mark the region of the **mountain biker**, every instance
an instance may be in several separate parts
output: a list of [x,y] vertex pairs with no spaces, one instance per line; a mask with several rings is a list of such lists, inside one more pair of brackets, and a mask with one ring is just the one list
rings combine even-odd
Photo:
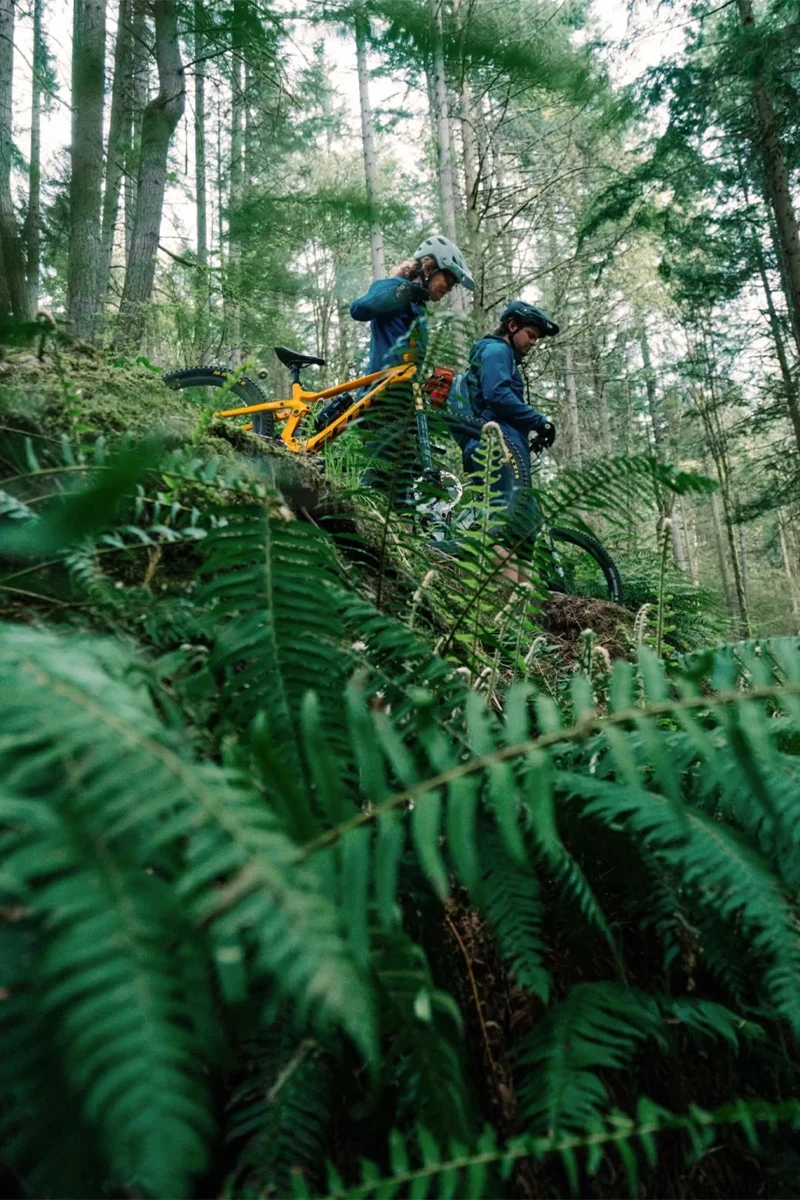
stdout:
[[375,281],[365,295],[352,302],[349,313],[356,321],[370,321],[370,353],[368,373],[379,371],[407,348],[409,332],[416,323],[414,346],[417,360],[422,361],[427,343],[427,323],[425,319],[425,303],[438,302],[458,284],[473,292],[475,286],[460,250],[452,241],[440,235],[433,235],[423,241],[410,259],[397,266],[389,278]]
[[[539,446],[552,446],[556,432],[553,422],[524,401],[524,384],[519,365],[539,339],[556,335],[560,328],[546,313],[522,300],[514,300],[505,307],[494,332],[476,341],[471,348],[465,384],[469,407],[474,418],[484,425],[492,421],[499,426],[505,446],[507,459],[493,488],[503,499],[507,510],[519,521],[524,522],[522,529],[536,527],[535,504],[523,505],[519,512],[513,513],[517,490],[531,485],[529,438],[534,435]],[[481,439],[460,437],[464,468],[473,473],[478,467],[475,457]]]
[[[370,322],[370,352],[368,373],[376,372],[398,360],[410,349],[420,364],[426,352],[428,333],[425,304],[439,302],[457,285],[473,291],[475,286],[461,251],[453,242],[435,233],[418,246],[412,258],[399,264],[388,278],[375,281],[365,295],[353,301],[349,310],[354,320]],[[408,438],[407,420],[384,409],[361,421],[361,430],[366,433],[365,448],[370,458],[379,460],[388,465],[401,450],[403,440]],[[386,487],[387,472],[371,467],[365,475],[365,484]],[[412,467],[413,447],[409,446],[408,459],[402,470],[404,492]]]

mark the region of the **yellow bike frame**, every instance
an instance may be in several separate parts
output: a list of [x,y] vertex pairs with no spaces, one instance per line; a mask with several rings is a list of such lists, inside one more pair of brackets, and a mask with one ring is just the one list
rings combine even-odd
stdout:
[[[374,398],[388,386],[409,381],[416,373],[416,363],[408,353],[399,364],[317,392],[306,391],[299,382],[292,383],[292,398],[266,402],[249,406],[215,412],[214,417],[221,418],[252,415],[257,412],[273,412],[278,421],[286,422],[280,436],[287,449],[295,453],[311,453],[343,431],[350,422],[369,408]],[[314,402],[331,398],[356,388],[370,385],[369,390],[323,430],[304,440],[295,437],[295,430]]]

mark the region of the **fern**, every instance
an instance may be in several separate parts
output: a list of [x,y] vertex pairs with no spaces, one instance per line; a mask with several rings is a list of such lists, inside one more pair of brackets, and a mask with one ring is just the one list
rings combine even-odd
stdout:
[[302,699],[311,682],[324,699],[333,726],[350,657],[345,648],[342,625],[331,588],[338,578],[329,540],[315,528],[269,517],[263,509],[246,506],[229,510],[225,524],[218,524],[205,541],[205,583],[199,598],[213,609],[217,631],[208,665],[222,689],[228,723],[240,731],[248,729],[259,711],[263,712],[266,733],[273,749],[271,764],[280,756],[286,776],[301,778],[297,730]]
[[186,938],[168,888],[157,876],[130,871],[131,865],[113,861],[88,822],[81,822],[78,812],[60,815],[34,801],[12,799],[0,804],[0,820],[11,824],[3,844],[3,885],[13,900],[27,909],[34,938],[33,969],[1,1027],[6,1054],[12,1055],[18,1020],[34,1027],[51,1019],[55,1050],[81,1099],[86,1126],[98,1128],[102,1149],[112,1153],[117,1180],[133,1180],[149,1194],[186,1195],[192,1178],[206,1166],[206,1141],[213,1125],[203,1068],[204,1053],[192,1013],[204,1003],[198,994],[190,995],[169,946]]
[[[341,1110],[333,1152],[348,1181],[365,1140],[382,1166],[364,1164],[352,1194],[497,1194],[517,1187],[510,1174],[520,1160],[556,1162],[576,1192],[614,1151],[635,1194],[641,1167],[656,1191],[656,1136],[669,1131],[697,1156],[709,1148],[719,1124],[750,1140],[756,1121],[797,1120],[797,1108],[754,1101],[677,1118],[641,1097],[635,1120],[613,1109],[617,1089],[635,1096],[642,1048],[657,1096],[665,1082],[656,1051],[685,1073],[695,1047],[726,1062],[733,1092],[737,1054],[748,1067],[748,1088],[793,1095],[798,1069],[788,1038],[797,1033],[800,660],[796,638],[718,648],[659,662],[648,650],[604,673],[572,671],[563,692],[513,687],[497,702],[506,664],[519,662],[535,598],[507,597],[497,579],[492,508],[464,558],[439,647],[469,660],[475,688],[425,638],[349,590],[356,573],[340,566],[334,542],[315,526],[290,520],[275,483],[196,452],[113,457],[82,435],[80,445],[20,451],[0,518],[6,589],[44,580],[58,600],[104,593],[85,618],[123,632],[105,640],[0,625],[0,972],[0,1101],[4,1155],[32,1195],[118,1191],[178,1195],[215,1185],[203,1178],[224,1096],[233,1166],[228,1193],[318,1189],[332,1115]],[[507,1143],[479,1128],[483,1088],[445,972],[430,948],[441,944],[442,898],[463,885],[515,985],[505,1033],[516,1039],[518,1094],[503,1096],[503,1120],[520,1104],[526,1134]],[[554,484],[546,517],[605,510],[628,485],[635,497],[707,486],[646,461],[604,462]],[[173,545],[202,559],[200,586],[149,590],[148,564]],[[560,951],[566,941],[592,945],[593,983]],[[438,583],[424,601],[437,622]],[[349,1186],[332,1173],[331,1192],[346,1195]],[[61,1131],[48,1137],[43,1110]]]
[[[541,1161],[551,1157],[560,1160],[574,1195],[579,1193],[581,1165],[588,1177],[595,1175],[611,1151],[616,1151],[631,1194],[638,1193],[638,1153],[652,1168],[658,1157],[657,1137],[670,1132],[684,1133],[699,1158],[713,1148],[717,1132],[729,1127],[740,1129],[753,1149],[759,1148],[757,1125],[764,1124],[771,1128],[783,1121],[794,1131],[800,1126],[800,1107],[794,1099],[778,1103],[739,1100],[709,1112],[694,1105],[687,1114],[674,1114],[643,1097],[638,1102],[635,1120],[621,1111],[613,1111],[607,1123],[597,1121],[591,1133],[553,1137],[517,1137],[500,1146],[493,1131],[488,1128],[472,1149],[451,1140],[442,1146],[421,1126],[408,1142],[396,1131],[390,1141],[391,1175],[382,1175],[376,1163],[362,1160],[362,1181],[348,1187],[337,1173],[330,1169],[328,1198],[349,1198],[405,1194],[405,1188],[421,1200],[430,1195],[466,1195],[477,1198],[498,1195],[494,1172],[507,1182],[516,1162],[528,1158]],[[296,1193],[303,1198],[311,1195],[301,1185]]]
[[229,1102],[227,1141],[242,1144],[237,1156],[237,1163],[225,1189],[224,1195],[270,1191],[288,1195],[298,1172],[315,1184],[321,1175],[325,1154],[325,1140],[331,1120],[335,1088],[335,1060],[323,1051],[313,1039],[293,1037],[290,1023],[279,1019],[258,1041],[243,1048],[249,1066],[247,1076],[234,1092]]
[[665,493],[680,495],[693,493],[708,494],[716,489],[716,483],[705,476],[679,471],[650,457],[621,455],[596,458],[586,469],[561,471],[553,481],[549,482],[547,490],[535,493],[543,512],[551,523],[581,525],[581,512],[601,512],[607,520],[613,521],[621,509],[620,501],[624,487],[629,503],[636,500],[653,507]]
[[517,984],[528,989],[546,1005],[552,979],[544,964],[546,945],[543,939],[543,906],[540,886],[536,873],[526,864],[519,864],[510,857],[497,836],[484,834],[482,842],[484,869],[483,881],[485,892],[484,909],[500,951],[508,964],[513,978]]
[[[142,684],[123,681],[131,659],[111,644],[69,639],[7,626],[0,628],[0,711],[6,736],[0,751],[6,784],[47,816],[53,852],[18,855],[14,887],[33,887],[39,873],[64,860],[67,881],[53,880],[53,903],[65,904],[65,926],[45,924],[44,964],[82,962],[87,972],[95,970],[94,955],[80,951],[99,937],[96,986],[103,987],[134,969],[131,960],[146,953],[148,985],[158,987],[157,954],[164,954],[164,966],[173,973],[176,959],[166,956],[169,922],[154,900],[161,885],[141,873],[152,865],[196,929],[209,929],[224,996],[231,1001],[239,998],[243,972],[267,977],[320,1025],[339,1023],[372,1058],[375,1046],[371,995],[339,933],[337,913],[312,865],[294,865],[295,849],[260,797],[227,770],[194,761],[183,746],[180,729],[165,730]],[[147,1089],[154,1055],[170,1064],[184,1019],[174,1007],[169,986],[163,985],[146,1012],[160,1013],[161,1043],[153,1042],[149,1055],[126,1056],[124,1014],[106,1028],[107,1043],[94,1076],[73,1068],[89,1116],[133,1076]],[[72,1044],[91,1037],[98,1010],[73,980],[62,985],[53,969],[42,974],[43,1003],[64,1004],[60,1036]],[[162,1070],[162,1109],[175,1111],[185,1124],[187,1146],[197,1118],[184,1101],[177,1067],[172,1086]],[[127,913],[142,941],[142,948],[94,920],[115,921],[114,895],[122,918]],[[130,1163],[114,1128],[115,1168],[124,1175]],[[181,1168],[167,1155],[182,1180],[200,1161],[194,1148]],[[97,873],[97,884],[79,878],[90,864]],[[89,901],[94,892],[105,897],[98,913]],[[82,839],[80,856],[68,834]],[[59,938],[70,948],[59,957]],[[89,852],[93,844],[100,861],[97,865]],[[180,1183],[170,1177],[169,1192]]]
[[519,1061],[522,1067],[533,1068],[523,1076],[519,1092],[525,1118],[534,1132],[550,1136],[587,1129],[608,1104],[607,1088],[596,1072],[600,1069],[619,1069],[628,1063],[644,1039],[660,1037],[660,1024],[650,1007],[641,1001],[635,991],[607,983],[588,983],[574,986],[563,1000],[538,1023],[527,1039]]
[[473,1119],[463,1064],[461,1014],[451,997],[434,986],[424,952],[402,933],[391,931],[376,940],[373,957],[382,1004],[386,1078],[395,1080],[400,1094],[397,1118],[409,1122],[422,1121],[435,1136],[468,1139],[472,1131]]

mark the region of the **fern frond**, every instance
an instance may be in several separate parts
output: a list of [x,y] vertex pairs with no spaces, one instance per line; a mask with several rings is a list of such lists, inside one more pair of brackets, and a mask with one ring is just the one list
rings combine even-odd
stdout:
[[35,520],[37,515],[31,506],[4,489],[0,489],[0,518],[8,518],[14,520]]
[[473,1121],[463,1062],[461,1014],[451,997],[435,987],[423,949],[398,929],[376,936],[373,946],[373,962],[382,1001],[382,1034],[386,1042],[386,1060],[383,1068],[387,1082],[392,1079],[399,1092],[398,1118],[402,1121],[422,1121],[436,1137],[468,1139],[472,1130]]
[[621,511],[621,495],[654,506],[665,492],[680,495],[692,493],[707,494],[716,490],[716,482],[704,476],[680,471],[651,457],[620,455],[597,458],[586,469],[561,471],[545,492],[537,493],[537,499],[550,522],[554,524],[568,522],[582,524],[580,513],[587,511],[602,512],[606,519],[613,520],[615,514]]
[[[191,1181],[206,1165],[206,1145],[213,1130],[204,1051],[193,1017],[195,1003],[202,1011],[201,995],[190,995],[169,947],[175,938],[185,945],[189,932],[182,925],[166,883],[111,855],[77,813],[56,813],[40,801],[0,800],[0,823],[7,831],[0,840],[3,859],[2,888],[27,910],[34,937],[33,965],[10,1013],[0,1004],[0,1038],[5,1044],[2,1056],[12,1105],[20,1019],[27,1024],[30,1037],[21,1036],[22,1048],[48,1025],[54,1038],[50,1050],[58,1058],[81,1105],[87,1128],[97,1128],[106,1159],[118,1180],[132,1180],[149,1195],[187,1195]],[[17,1059],[16,1067],[21,1075],[27,1065]]]
[[[124,498],[133,494],[137,486],[159,458],[153,443],[136,446],[125,445],[112,460],[107,462],[103,453],[86,480],[72,491],[55,493],[47,498],[37,513],[39,519],[35,521],[9,521],[0,528],[0,556],[35,558],[54,554],[109,526]],[[75,467],[81,475],[85,474],[87,464],[66,463],[68,467]],[[37,473],[48,469],[40,469],[37,462]]]
[[720,1003],[695,997],[660,998],[659,1006],[667,1022],[701,1037],[724,1041],[737,1053],[742,1043],[761,1040],[766,1036],[763,1027],[756,1022],[743,1017]]
[[588,1129],[609,1100],[606,1086],[596,1072],[600,1069],[620,1068],[628,1064],[643,1040],[662,1037],[659,1021],[650,1004],[642,1000],[636,992],[610,983],[588,983],[573,986],[562,1001],[542,1018],[527,1037],[520,1055],[520,1065],[526,1069],[520,1080],[519,1093],[522,1110],[533,1131],[550,1136]]
[[133,665],[128,655],[108,643],[61,638],[11,626],[0,627],[0,721],[9,736],[0,746],[0,759],[8,785],[25,794],[49,797],[49,804],[78,808],[114,854],[120,846],[141,855],[141,867],[150,866],[156,853],[167,856],[177,895],[187,904],[193,920],[207,926],[220,948],[220,970],[227,964],[234,979],[246,960],[250,969],[273,978],[279,990],[320,1021],[340,1023],[370,1058],[375,1049],[371,994],[340,935],[337,910],[313,864],[298,865],[296,850],[260,794],[230,771],[192,759],[179,728],[165,729],[142,683],[121,678]]
[[740,923],[747,935],[751,951],[769,964],[763,976],[764,988],[779,1011],[795,1029],[800,1030],[800,1005],[797,986],[800,979],[800,951],[797,940],[797,922],[791,907],[764,858],[726,825],[688,807],[677,808],[664,798],[649,792],[558,772],[557,784],[568,797],[581,796],[585,814],[601,819],[605,826],[615,826],[636,844],[642,843],[654,856],[677,872],[685,888],[690,888],[702,909],[729,924]]
[[550,989],[550,974],[544,965],[546,946],[542,935],[543,909],[538,878],[531,868],[512,859],[496,834],[481,834],[481,859],[484,870],[483,880],[484,894],[483,907],[496,940],[501,955],[509,966],[514,981],[520,986],[527,988],[546,1005]]
[[225,1194],[290,1194],[295,1176],[301,1173],[309,1183],[318,1184],[324,1164],[325,1140],[331,1120],[335,1089],[335,1062],[313,1039],[292,1037],[289,1022],[279,1020],[257,1043],[244,1045],[243,1049],[248,1061],[248,1074],[230,1099],[227,1140],[234,1143],[243,1142]]
[[213,608],[217,637],[208,664],[221,686],[227,723],[245,735],[258,712],[263,712],[269,738],[283,760],[288,774],[298,780],[303,778],[297,733],[303,696],[313,685],[329,717],[328,736],[335,736],[343,685],[352,660],[344,644],[344,632],[331,589],[338,579],[331,541],[313,526],[269,517],[264,509],[245,505],[227,511],[227,523],[214,529],[202,544],[207,557],[201,599]]
[[451,664],[434,652],[425,638],[394,617],[380,612],[371,604],[352,592],[334,588],[333,597],[349,637],[354,644],[355,660],[364,673],[363,687],[366,696],[380,692],[383,704],[390,708],[396,721],[406,718],[416,709],[421,688],[430,694],[433,711],[439,721],[449,726],[452,736],[457,736],[468,689],[462,677]]
[[[574,1194],[579,1192],[581,1165],[588,1176],[594,1176],[611,1150],[618,1154],[630,1195],[638,1195],[637,1152],[652,1166],[657,1160],[657,1136],[676,1131],[688,1137],[697,1152],[710,1150],[716,1139],[716,1131],[731,1127],[740,1129],[752,1147],[758,1146],[757,1127],[760,1123],[772,1128],[783,1122],[793,1130],[800,1128],[800,1104],[794,1099],[774,1104],[764,1100],[738,1100],[709,1112],[694,1105],[687,1114],[674,1114],[641,1096],[635,1118],[614,1110],[607,1123],[598,1122],[590,1133],[549,1138],[521,1136],[499,1145],[493,1130],[487,1129],[472,1149],[452,1141],[440,1146],[426,1129],[419,1128],[413,1138],[406,1139],[396,1130],[390,1138],[389,1153],[391,1175],[382,1175],[376,1163],[362,1161],[362,1182],[348,1187],[334,1171],[329,1172],[328,1200],[350,1200],[377,1195],[383,1197],[410,1194],[423,1200],[430,1195],[465,1195],[478,1200],[499,1194],[495,1172],[506,1182],[516,1162],[529,1157],[540,1162],[550,1157],[559,1158]],[[310,1200],[310,1193],[302,1187],[297,1194]]]

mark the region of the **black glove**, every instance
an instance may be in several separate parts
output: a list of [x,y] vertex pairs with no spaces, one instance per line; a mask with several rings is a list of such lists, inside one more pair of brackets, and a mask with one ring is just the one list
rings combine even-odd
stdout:
[[535,432],[533,440],[535,449],[541,449],[550,447],[554,443],[556,435],[556,429],[554,423],[547,418],[540,427]]
[[424,305],[430,300],[430,295],[427,287],[424,283],[417,281],[406,281],[403,290],[404,297],[415,304]]

